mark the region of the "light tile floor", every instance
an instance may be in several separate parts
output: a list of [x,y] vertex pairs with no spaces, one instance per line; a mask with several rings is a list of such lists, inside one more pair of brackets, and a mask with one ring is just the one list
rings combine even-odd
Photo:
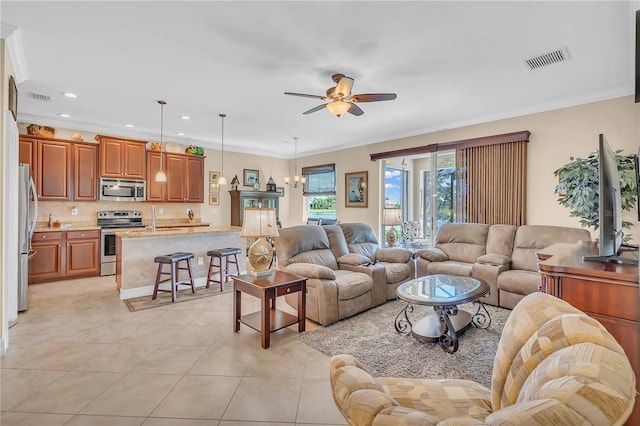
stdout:
[[[233,332],[231,293],[131,313],[119,299],[113,276],[31,285],[29,310],[19,315],[18,323],[9,330],[9,353],[0,360],[0,422],[3,426],[26,425],[208,426],[277,425],[311,424],[318,425],[341,425],[346,424],[333,404],[328,374],[329,358],[297,340],[297,325],[272,333],[270,349],[262,350],[259,333],[243,325],[238,333]],[[259,300],[243,295],[243,313],[259,310]],[[307,331],[318,325],[307,321]],[[284,300],[278,300],[278,307],[286,308]]]

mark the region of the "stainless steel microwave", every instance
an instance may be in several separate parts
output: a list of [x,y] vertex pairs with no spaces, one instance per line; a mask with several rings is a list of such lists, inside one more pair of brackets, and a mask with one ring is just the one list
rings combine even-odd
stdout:
[[99,199],[106,201],[146,201],[146,185],[145,181],[135,180],[114,179],[106,178],[101,178],[99,188],[100,192]]

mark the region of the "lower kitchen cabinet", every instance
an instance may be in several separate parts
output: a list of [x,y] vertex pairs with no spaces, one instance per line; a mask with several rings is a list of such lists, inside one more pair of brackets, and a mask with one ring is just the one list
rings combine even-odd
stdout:
[[71,231],[35,232],[32,241],[32,250],[36,252],[29,261],[29,283],[41,283],[79,277],[98,276],[100,267],[99,256],[99,230],[86,230],[82,231]]

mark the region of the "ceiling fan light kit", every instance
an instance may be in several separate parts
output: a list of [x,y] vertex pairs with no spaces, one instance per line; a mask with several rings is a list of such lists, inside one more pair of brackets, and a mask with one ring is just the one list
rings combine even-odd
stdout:
[[290,92],[285,92],[285,95],[313,98],[327,101],[327,104],[322,104],[302,113],[307,115],[325,108],[326,107],[331,113],[337,117],[342,116],[346,111],[357,116],[363,115],[364,111],[354,103],[359,102],[371,102],[393,100],[398,96],[394,93],[366,94],[351,95],[354,79],[338,73],[333,75],[332,79],[337,85],[326,90],[326,96],[314,95]]

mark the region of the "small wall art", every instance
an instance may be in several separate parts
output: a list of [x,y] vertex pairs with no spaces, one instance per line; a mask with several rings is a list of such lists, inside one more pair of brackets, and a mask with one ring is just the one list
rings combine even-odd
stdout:
[[219,194],[220,190],[220,185],[217,183],[210,183],[209,186],[209,193],[212,194]]
[[250,169],[243,169],[243,185],[246,186],[253,186],[254,182],[259,182],[259,172],[258,170]]
[[366,171],[359,172],[345,173],[345,207],[359,207],[364,208],[368,207],[368,172]]
[[220,201],[219,199],[219,195],[209,195],[209,204],[212,205],[219,205]]
[[220,176],[220,172],[216,171],[210,171],[209,174],[209,179],[210,183],[214,183],[217,184]]

